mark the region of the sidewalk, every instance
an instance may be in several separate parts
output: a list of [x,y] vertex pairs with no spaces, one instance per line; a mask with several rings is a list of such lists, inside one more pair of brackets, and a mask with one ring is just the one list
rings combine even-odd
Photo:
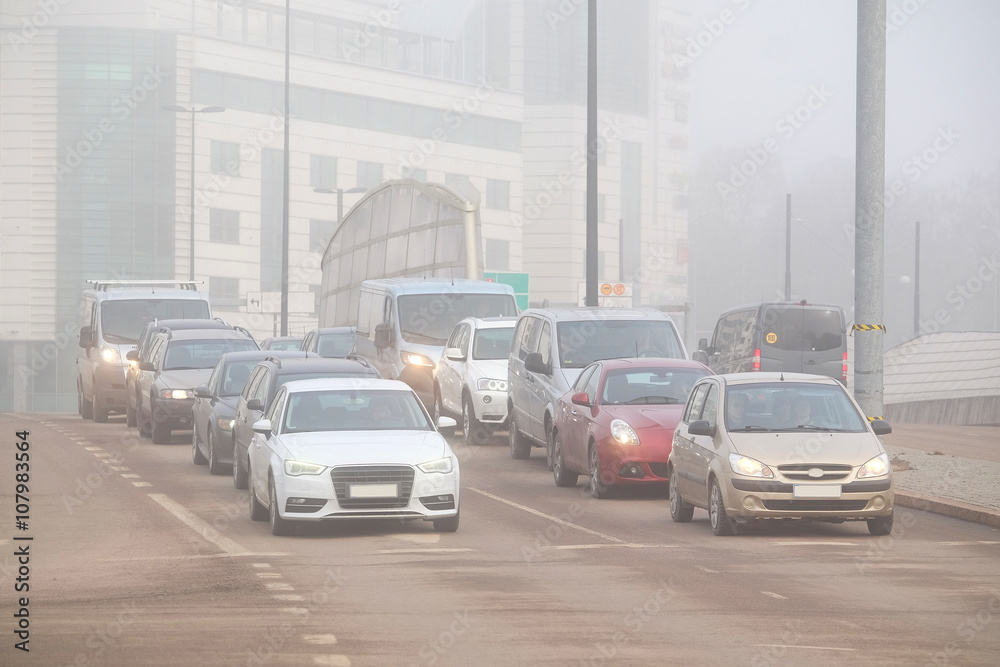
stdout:
[[893,433],[883,437],[883,443],[892,460],[896,487],[895,503],[900,506],[924,510],[1000,528],[1000,427],[978,426],[948,426],[892,423]]

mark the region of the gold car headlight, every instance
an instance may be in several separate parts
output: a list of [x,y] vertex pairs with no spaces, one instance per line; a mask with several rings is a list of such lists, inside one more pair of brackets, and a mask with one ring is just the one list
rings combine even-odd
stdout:
[[857,478],[869,478],[883,476],[888,474],[891,468],[887,454],[883,453],[867,461],[858,471]]
[[754,459],[735,453],[731,453],[729,457],[730,464],[733,471],[738,474],[754,477],[768,478],[769,479],[775,476],[768,466]]

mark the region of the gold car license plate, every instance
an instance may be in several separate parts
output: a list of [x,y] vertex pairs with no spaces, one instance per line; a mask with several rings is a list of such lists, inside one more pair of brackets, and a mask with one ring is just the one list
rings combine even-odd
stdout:
[[350,485],[349,492],[351,498],[375,498],[398,497],[398,484],[364,484],[362,485]]
[[835,485],[793,485],[793,497],[800,498],[840,498],[842,494],[842,485],[837,484]]

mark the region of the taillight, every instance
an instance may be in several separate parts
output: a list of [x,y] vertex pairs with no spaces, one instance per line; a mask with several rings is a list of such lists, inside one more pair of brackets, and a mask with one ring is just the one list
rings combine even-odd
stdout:
[[761,368],[761,352],[759,348],[754,350],[753,365],[753,372],[760,372]]
[[848,366],[848,355],[846,351],[843,354],[842,376],[842,380],[845,386],[847,382]]

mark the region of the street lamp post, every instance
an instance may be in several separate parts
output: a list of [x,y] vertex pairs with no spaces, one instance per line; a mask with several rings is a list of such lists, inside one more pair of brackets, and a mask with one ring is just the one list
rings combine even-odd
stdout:
[[225,111],[225,107],[217,106],[209,106],[198,109],[194,107],[188,108],[178,105],[164,105],[160,108],[169,111],[191,113],[191,139],[190,192],[190,217],[189,280],[194,280],[195,276],[194,266],[195,262],[195,113],[216,113]]

